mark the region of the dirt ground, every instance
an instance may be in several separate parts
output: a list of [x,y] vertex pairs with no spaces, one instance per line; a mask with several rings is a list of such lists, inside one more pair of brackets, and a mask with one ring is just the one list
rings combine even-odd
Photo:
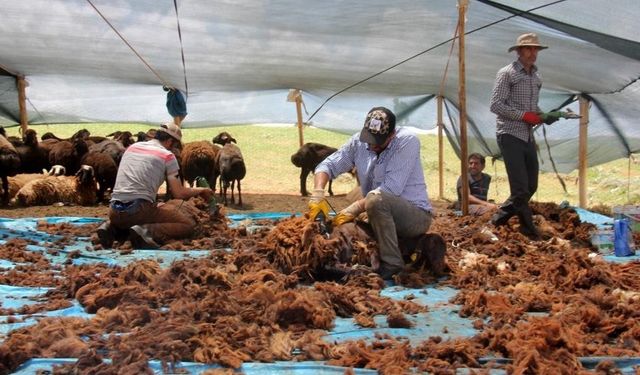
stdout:
[[[243,194],[243,206],[233,205],[228,205],[225,210],[226,214],[243,213],[270,212],[289,212],[294,213],[305,212],[307,206],[308,198],[297,195],[273,194]],[[10,218],[25,217],[45,217],[66,216],[89,217],[106,217],[108,208],[107,204],[102,204],[94,206],[45,206],[0,208],[0,217]],[[346,195],[338,195],[327,198],[331,205],[337,211],[347,206],[349,202]]]

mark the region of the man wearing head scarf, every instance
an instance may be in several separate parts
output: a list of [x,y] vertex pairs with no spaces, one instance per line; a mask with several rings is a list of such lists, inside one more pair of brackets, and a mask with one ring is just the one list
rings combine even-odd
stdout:
[[[161,125],[157,131],[154,139],[144,142],[138,142],[128,147],[122,157],[110,203],[109,220],[99,227],[97,232],[101,245],[105,248],[111,247],[115,239],[120,239],[121,235],[127,235],[134,248],[152,249],[160,247],[162,243],[172,239],[184,238],[192,234],[196,224],[194,215],[195,207],[184,200],[198,195],[208,201],[214,193],[210,188],[192,188],[184,187],[179,177],[179,167],[175,155],[169,150],[180,145],[182,134],[179,126],[173,123]],[[164,204],[157,204],[156,199],[159,188],[165,180],[174,198]]]
[[539,167],[533,130],[535,126],[545,122],[549,125],[559,119],[542,113],[538,105],[539,94],[542,84],[542,79],[535,64],[539,50],[549,48],[539,43],[538,35],[530,33],[518,36],[516,44],[507,51],[517,51],[518,59],[498,71],[491,99],[490,110],[497,115],[496,126],[497,140],[505,165],[510,187],[510,196],[500,207],[499,211],[492,217],[492,223],[497,226],[505,225],[512,216],[518,216],[522,233],[535,241],[541,237],[533,221],[529,200],[537,190]]
[[429,199],[420,156],[420,142],[417,136],[407,129],[395,127],[396,123],[395,115],[388,109],[383,107],[375,107],[368,112],[361,132],[353,135],[348,142],[318,165],[315,170],[313,194],[309,203],[309,215],[313,221],[320,215],[328,218],[329,208],[328,203],[324,197],[324,189],[328,181],[355,168],[361,185],[362,198],[339,212],[333,220],[334,226],[352,221],[362,213],[366,213],[379,247],[380,266],[372,265],[383,279],[389,279],[404,269],[403,257],[398,245],[398,237],[413,238],[427,232],[432,222],[433,209]]

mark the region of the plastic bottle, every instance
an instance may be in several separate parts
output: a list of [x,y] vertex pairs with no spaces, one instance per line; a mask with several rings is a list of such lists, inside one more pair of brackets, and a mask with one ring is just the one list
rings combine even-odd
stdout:
[[631,233],[628,219],[624,218],[614,220],[614,252],[615,256],[621,257],[633,255],[634,251],[631,249],[630,242]]

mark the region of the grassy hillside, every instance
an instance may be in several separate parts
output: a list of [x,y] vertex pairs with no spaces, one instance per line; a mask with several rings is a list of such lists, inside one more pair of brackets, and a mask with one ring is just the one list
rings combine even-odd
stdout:
[[[184,129],[182,140],[186,142],[212,138],[221,131],[227,131],[235,137],[243,152],[247,167],[247,176],[243,182],[243,191],[250,193],[270,193],[299,194],[299,169],[291,164],[290,157],[299,147],[298,132],[296,126],[284,127],[277,127],[246,125],[212,128]],[[589,206],[603,205],[610,206],[625,204],[640,204],[640,165],[623,159],[588,169],[588,190]],[[566,200],[573,204],[578,205],[577,171],[567,175],[560,175],[567,185],[568,193],[564,192],[554,173],[541,173],[538,191],[533,199],[539,201],[559,202]],[[32,126],[41,135],[49,131],[62,137],[68,137],[79,129],[86,128],[94,135],[105,135],[116,130],[145,131],[150,127],[146,125],[122,124],[64,124],[66,125]],[[434,199],[438,198],[438,144],[436,135],[420,135],[422,143],[422,159],[430,197]],[[456,198],[455,185],[460,169],[460,161],[445,140],[444,199],[452,200]],[[488,197],[500,203],[509,195],[509,188],[503,163],[498,161],[493,166],[489,159],[485,171],[494,177]],[[314,128],[304,128],[304,142],[316,142],[338,147],[348,139],[349,135],[335,133]],[[343,175],[334,182],[334,193],[339,194],[348,193],[356,184],[349,175]],[[7,129],[8,135],[17,135],[18,127]],[[311,188],[312,183],[310,176],[307,186]]]

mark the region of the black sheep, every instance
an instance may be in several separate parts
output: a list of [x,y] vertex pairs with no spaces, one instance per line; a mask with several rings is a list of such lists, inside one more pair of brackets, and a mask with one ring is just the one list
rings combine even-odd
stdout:
[[20,173],[41,173],[44,169],[48,170],[53,166],[49,161],[49,154],[52,141],[48,142],[46,146],[38,142],[37,134],[35,130],[31,129],[27,129],[23,135],[23,141],[21,146],[17,146],[16,149],[20,157],[21,163]]
[[228,187],[231,186],[231,203],[234,204],[234,187],[236,180],[239,199],[238,205],[242,207],[241,186],[241,180],[246,176],[246,167],[239,147],[232,143],[226,143],[217,155],[217,164],[219,168],[220,174],[221,195],[223,196],[223,201],[226,206],[227,200],[226,195]]
[[[301,168],[300,181],[300,192],[302,196],[308,196],[309,194],[306,188],[306,181],[309,173],[314,172],[315,168],[327,157],[338,150],[332,147],[317,143],[306,143],[294,154],[291,157],[291,162],[297,167]],[[328,193],[333,197],[332,184],[331,179],[329,182]]]

